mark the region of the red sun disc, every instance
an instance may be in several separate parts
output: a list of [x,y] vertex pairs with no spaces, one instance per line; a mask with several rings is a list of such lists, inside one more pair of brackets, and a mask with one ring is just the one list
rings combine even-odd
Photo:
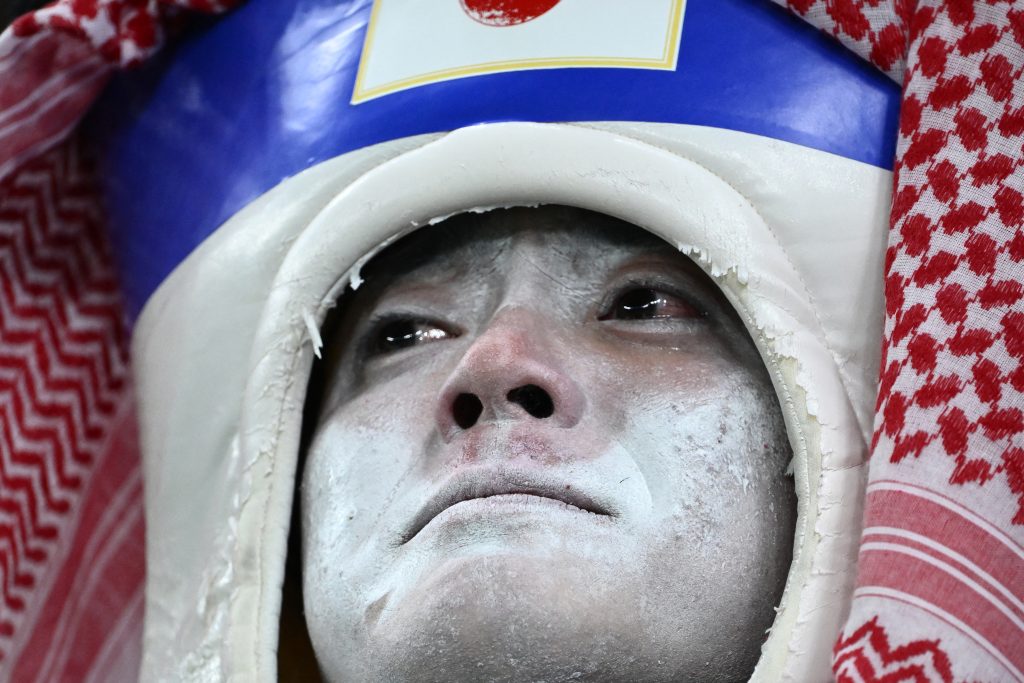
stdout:
[[532,20],[544,14],[557,5],[560,0],[460,0],[465,13],[476,21],[489,26],[510,26],[524,23]]

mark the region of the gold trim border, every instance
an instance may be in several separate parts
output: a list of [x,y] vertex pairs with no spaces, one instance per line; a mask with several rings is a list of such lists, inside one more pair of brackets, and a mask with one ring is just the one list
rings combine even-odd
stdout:
[[350,103],[355,105],[392,93],[432,83],[484,74],[522,70],[561,68],[610,67],[664,70],[675,70],[681,37],[681,27],[685,0],[671,0],[669,25],[661,57],[656,59],[644,58],[565,57],[525,59],[486,62],[436,71],[390,82],[368,89],[364,88],[366,66],[375,36],[379,8],[384,0],[374,0],[366,36],[361,54],[354,88]]

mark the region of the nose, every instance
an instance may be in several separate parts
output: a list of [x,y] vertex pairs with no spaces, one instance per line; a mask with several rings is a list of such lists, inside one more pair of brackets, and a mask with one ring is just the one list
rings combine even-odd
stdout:
[[501,310],[467,350],[441,390],[436,413],[437,426],[443,439],[448,442],[459,433],[484,423],[518,420],[537,420],[561,428],[570,428],[578,423],[584,412],[586,400],[578,384],[565,370],[562,361],[544,318],[522,307]]

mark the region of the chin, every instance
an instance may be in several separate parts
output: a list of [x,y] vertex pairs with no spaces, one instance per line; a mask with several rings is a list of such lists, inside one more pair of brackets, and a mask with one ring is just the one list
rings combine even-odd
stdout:
[[663,681],[696,680],[708,682],[745,680],[751,671],[744,657],[738,662],[694,645],[692,635],[700,626],[692,622],[680,633],[679,625],[652,618],[652,601],[643,599],[642,578],[625,574],[601,574],[571,558],[544,558],[494,554],[448,561],[413,588],[393,592],[385,605],[376,604],[373,618],[356,626],[358,644],[350,648],[336,680],[458,681]]

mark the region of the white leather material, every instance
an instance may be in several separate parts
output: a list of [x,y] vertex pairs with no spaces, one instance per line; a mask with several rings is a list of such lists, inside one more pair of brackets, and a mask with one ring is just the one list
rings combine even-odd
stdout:
[[865,464],[878,367],[882,316],[881,274],[891,173],[796,145],[725,130],[666,124],[609,123],[572,125],[501,123],[386,143],[326,162],[280,184],[227,222],[167,279],[146,306],[135,333],[134,358],[138,376],[146,476],[148,576],[143,679],[274,681],[281,593],[302,415],[316,326],[344,288],[359,282],[358,267],[385,243],[451,214],[490,207],[558,203],[604,212],[649,229],[686,252],[711,273],[744,319],[773,376],[793,445],[799,508],[794,559],[782,604],[753,678],[760,681],[827,681],[832,645],[849,602],[854,577]]

